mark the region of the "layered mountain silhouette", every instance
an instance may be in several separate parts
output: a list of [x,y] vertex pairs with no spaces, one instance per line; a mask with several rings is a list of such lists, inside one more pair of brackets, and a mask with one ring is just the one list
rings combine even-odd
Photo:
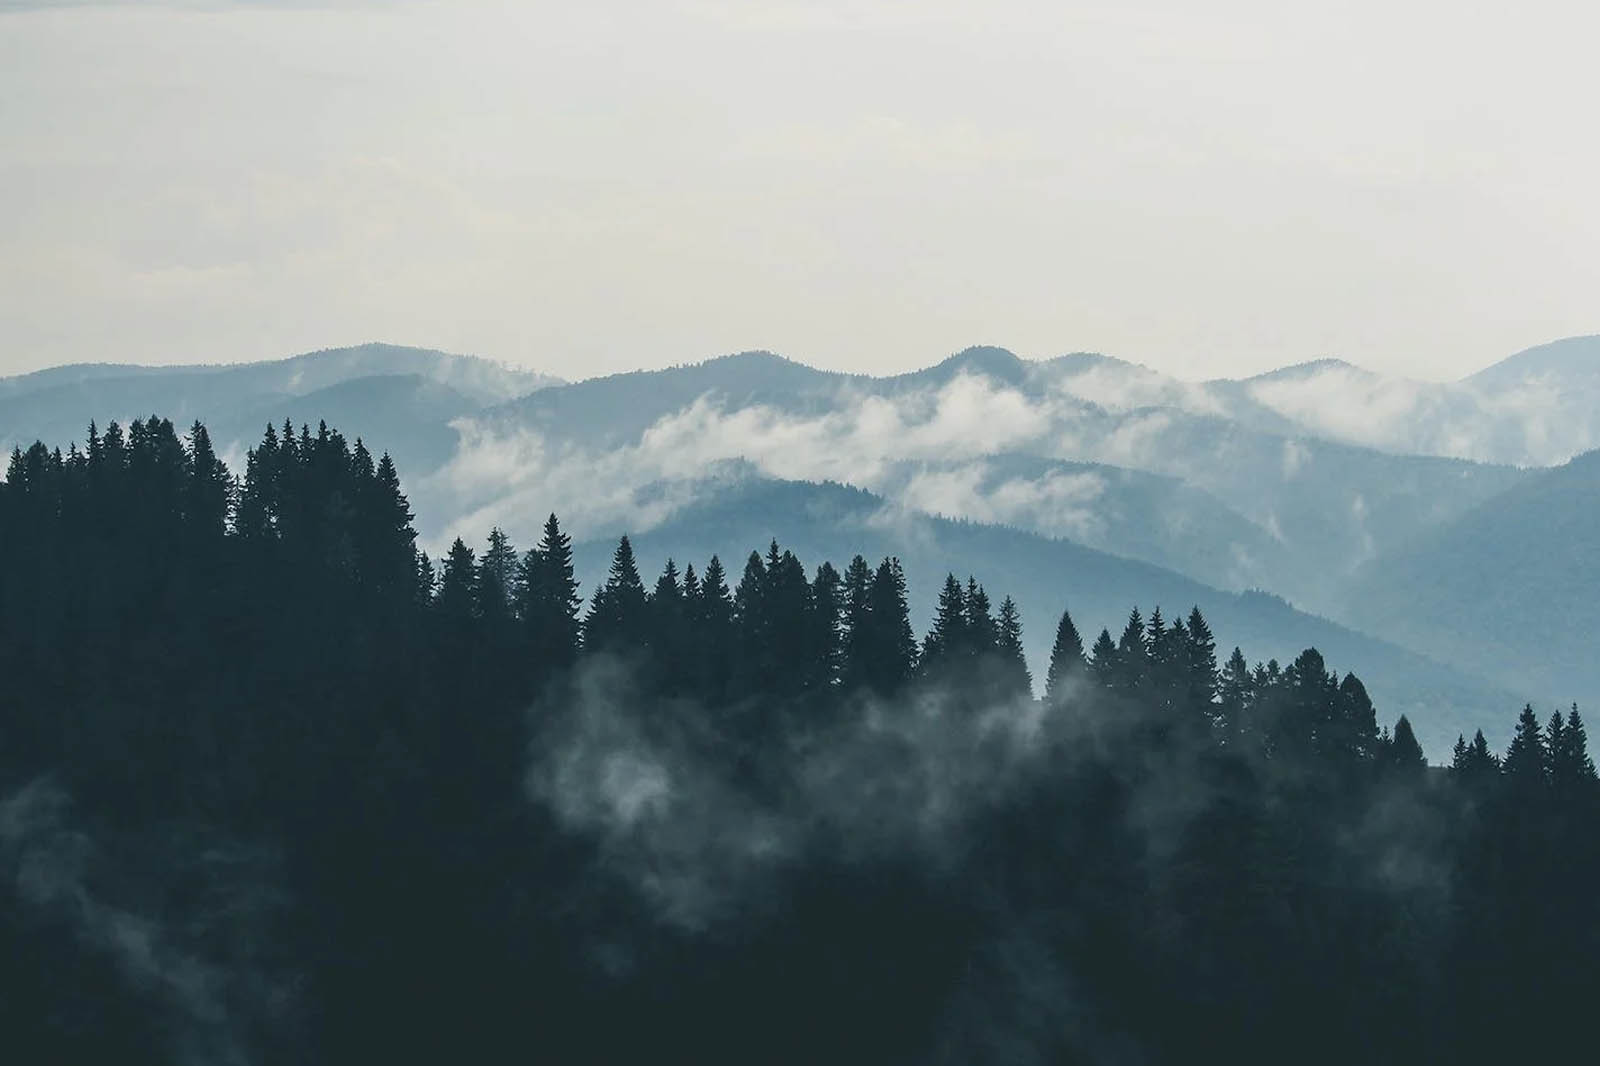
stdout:
[[1600,501],[1600,453],[1587,453],[1560,467],[1544,471],[1362,569],[1350,585],[1344,615],[1353,622],[1447,661],[1480,663],[1482,671],[1505,684],[1552,701],[1600,692],[1600,660],[1596,659],[1594,628],[1585,623],[1600,585],[1600,552],[1597,548],[1597,505]]
[[1436,758],[1445,733],[1506,721],[1505,701],[1586,702],[1600,690],[1575,607],[1596,589],[1588,522],[1598,461],[1581,453],[1600,443],[1600,337],[1578,337],[1530,349],[1455,383],[1412,382],[1325,358],[1241,380],[1187,381],[1091,352],[1030,361],[1000,347],[972,347],[921,370],[882,378],[823,371],[769,352],[747,352],[689,365],[563,383],[551,376],[426,349],[371,344],[260,363],[195,367],[67,366],[0,380],[0,443],[83,441],[87,424],[157,412],[178,422],[204,418],[220,453],[237,467],[267,424],[328,422],[393,454],[406,481],[424,543],[439,552],[456,534],[477,542],[496,524],[525,545],[553,510],[595,551],[629,531],[644,554],[697,559],[773,535],[810,538],[793,546],[808,562],[894,552],[906,556],[921,609],[944,575],[940,559],[985,560],[979,579],[1024,603],[1034,661],[1061,604],[1072,604],[1083,629],[1116,628],[1131,605],[1179,610],[1200,602],[1224,639],[1260,659],[1317,644],[1332,662],[1361,662],[1377,695],[1409,713]]

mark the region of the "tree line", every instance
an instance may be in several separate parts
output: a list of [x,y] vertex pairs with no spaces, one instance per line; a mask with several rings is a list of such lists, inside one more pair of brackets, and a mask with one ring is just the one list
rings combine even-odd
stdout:
[[[268,427],[237,479],[217,456],[205,428],[154,417],[88,429],[85,447],[16,449],[0,488],[0,778],[14,826],[0,835],[15,898],[0,923],[0,1026],[49,1057],[165,1061],[190,1019],[114,945],[39,902],[17,798],[46,778],[64,792],[107,867],[98,888],[123,909],[194,927],[200,907],[167,875],[134,874],[174,838],[265,842],[286,900],[236,945],[195,944],[239,1002],[227,1025],[253,1060],[302,1062],[482,1056],[512,1045],[534,1061],[625,1061],[647,1050],[688,1061],[915,1061],[983,1057],[1023,1040],[1036,1061],[1172,1061],[1202,1050],[1250,1061],[1289,1054],[1315,1061],[1485,1060],[1578,1038],[1600,930],[1588,898],[1600,884],[1595,771],[1577,706],[1542,723],[1527,706],[1504,755],[1461,737],[1447,767],[1430,767],[1405,717],[1382,729],[1366,687],[1309,648],[1287,665],[1220,656],[1200,607],[1169,621],[1158,608],[1086,643],[1065,610],[1040,685],[1029,675],[1016,603],[954,573],[945,576],[930,629],[917,640],[898,559],[807,565],[775,541],[747,555],[735,579],[715,555],[698,567],[669,560],[648,585],[624,536],[601,585],[586,596],[575,578],[571,539],[553,513],[526,552],[495,528],[478,552],[459,539],[437,560],[421,551],[395,464],[325,425]],[[977,751],[984,714],[1042,721],[1025,772],[998,774],[955,861],[901,849],[852,859],[810,842],[775,914],[728,919],[737,933],[665,924],[614,870],[605,839],[529,796],[529,762],[599,672],[621,677],[642,730],[680,729],[744,805],[787,810],[805,758],[859,742],[864,722],[921,714],[931,698]],[[1009,996],[1038,996],[1037,1022],[1013,1018],[970,985],[988,965]],[[250,999],[242,971],[295,992]],[[119,1008],[84,1010],[81,995]]]

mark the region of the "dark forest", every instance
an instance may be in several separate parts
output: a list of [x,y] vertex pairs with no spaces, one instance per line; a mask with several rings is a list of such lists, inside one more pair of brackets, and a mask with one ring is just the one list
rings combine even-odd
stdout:
[[1600,930],[1600,792],[1578,707],[1543,718],[1526,706],[1503,754],[1476,735],[1427,760],[1405,718],[1387,722],[1354,672],[1308,648],[1288,665],[1220,652],[1200,605],[1139,605],[1120,633],[1080,634],[1063,604],[1046,677],[1030,678],[1016,605],[974,573],[946,576],[932,628],[918,640],[898,559],[801,560],[774,541],[741,560],[678,560],[643,575],[624,537],[602,588],[579,589],[558,517],[523,548],[499,531],[433,560],[420,550],[396,465],[327,426],[268,428],[235,479],[205,433],[153,418],[89,429],[84,447],[16,450],[0,486],[0,1016],[6,1061],[21,1063],[804,1063],[1527,1062],[1586,1045]]

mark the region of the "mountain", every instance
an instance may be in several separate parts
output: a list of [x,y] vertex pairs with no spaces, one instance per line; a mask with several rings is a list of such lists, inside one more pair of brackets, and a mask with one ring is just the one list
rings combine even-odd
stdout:
[[[642,522],[626,512],[628,492],[641,485],[692,479],[710,462],[741,460],[778,479],[849,482],[908,506],[1073,537],[1117,553],[1177,567],[1210,584],[1238,588],[1258,583],[1316,609],[1331,603],[1341,581],[1361,563],[1511,486],[1524,475],[1517,469],[1428,456],[1401,456],[1303,435],[1281,436],[1227,417],[1216,400],[1202,413],[1203,387],[1167,381],[1131,365],[1091,355],[1034,363],[999,348],[970,349],[925,370],[884,378],[827,373],[766,353],[745,353],[690,366],[611,376],[541,390],[465,420],[462,450],[425,488],[445,527],[467,518],[518,523],[521,497],[541,517],[549,510]],[[651,522],[665,517],[659,498],[650,505]]]
[[[148,367],[108,364],[66,366],[0,380],[0,449],[40,440],[62,444],[83,440],[89,419],[125,421],[157,412],[181,425],[196,418],[206,421],[220,450],[241,449],[258,439],[266,421],[326,419],[347,432],[381,408],[391,412],[373,421],[393,423],[398,416],[395,378],[415,378],[418,404],[410,417],[425,419],[449,408],[461,414],[551,385],[559,379],[501,365],[485,359],[384,344],[369,344],[351,348],[326,350],[273,361],[229,365]],[[370,389],[356,383],[373,379]]]
[[1102,357],[1071,356],[1059,362],[1057,385],[1064,392],[1115,411],[1154,406],[1219,417],[1255,431],[1285,436],[1306,435],[1401,455],[1428,455],[1506,465],[1542,466],[1560,463],[1600,444],[1600,337],[1575,337],[1529,349],[1457,382],[1427,382],[1376,373],[1337,359],[1319,359],[1240,380],[1181,381],[1140,366]]
[[[1600,339],[1577,338],[1524,352],[1458,383],[1413,383],[1326,358],[1238,381],[1186,382],[1110,356],[1082,353],[1031,361],[1000,347],[969,348],[921,370],[885,377],[826,372],[769,352],[746,352],[693,364],[567,383],[468,357],[376,344],[270,362],[217,367],[68,366],[0,381],[0,426],[6,443],[81,441],[85,423],[157,411],[179,422],[204,418],[220,451],[236,468],[267,422],[328,423],[396,455],[428,550],[439,551],[457,534],[477,543],[496,524],[526,544],[551,510],[580,538],[607,538],[626,528],[648,539],[681,528],[717,533],[703,516],[755,483],[835,483],[871,494],[873,522],[792,488],[793,503],[814,509],[815,543],[834,555],[850,534],[906,554],[882,528],[892,518],[905,533],[984,528],[972,551],[1029,554],[1037,541],[1087,567],[1146,566],[1191,583],[1178,599],[1266,589],[1308,612],[1340,620],[1512,687],[1521,698],[1576,699],[1600,686],[1575,634],[1535,619],[1539,589],[1572,608],[1595,585],[1583,559],[1562,554],[1581,548],[1585,461],[1555,473],[1524,465],[1565,455],[1600,426]],[[1540,546],[1505,569],[1504,618],[1482,619],[1474,577],[1500,582],[1499,560],[1521,541]],[[1444,702],[1407,695],[1424,714],[1471,696],[1418,666],[1394,666],[1394,677],[1433,676]],[[1285,655],[1259,609],[1241,617],[1241,638],[1260,636],[1261,655]],[[1117,592],[1094,608],[1120,615],[1132,600],[1169,602],[1161,593]],[[1026,586],[1053,587],[1038,562],[1013,576]],[[1552,529],[1571,529],[1569,541],[1544,544]],[[1483,720],[1494,729],[1505,711],[1498,704]],[[1549,565],[1551,573],[1520,575],[1522,566]],[[765,535],[796,536],[778,523]]]
[[[1041,684],[1060,610],[1069,607],[1087,644],[1102,627],[1118,633],[1136,603],[1146,614],[1159,605],[1170,620],[1199,604],[1216,635],[1222,657],[1240,645],[1253,662],[1273,658],[1286,663],[1306,647],[1318,647],[1332,668],[1357,671],[1370,690],[1386,723],[1407,713],[1431,758],[1444,759],[1458,732],[1481,728],[1496,745],[1502,740],[1518,698],[1465,671],[1447,668],[1404,649],[1297,610],[1278,597],[1256,592],[1228,593],[1162,568],[1019,530],[939,518],[899,508],[888,501],[853,487],[742,477],[727,480],[664,523],[631,537],[647,586],[668,557],[700,568],[716,552],[735,582],[748,552],[777,539],[812,569],[826,559],[841,569],[856,552],[874,561],[886,555],[898,555],[907,569],[914,626],[925,632],[945,572],[977,576],[996,603],[1007,594],[1017,601],[1025,622],[1025,647],[1036,684]],[[620,527],[580,542],[575,554],[585,596],[603,580]]]
[[1527,349],[1472,375],[1466,380],[1481,388],[1494,389],[1514,388],[1534,383],[1546,383],[1559,386],[1566,390],[1585,384],[1592,388],[1600,388],[1600,334],[1562,339]]
[[1594,627],[1588,623],[1600,584],[1600,553],[1595,550],[1600,484],[1600,452],[1589,452],[1564,465],[1539,474],[1363,569],[1348,591],[1343,617],[1360,626],[1447,661],[1466,665],[1534,697],[1593,705],[1600,696],[1600,659],[1596,658]]

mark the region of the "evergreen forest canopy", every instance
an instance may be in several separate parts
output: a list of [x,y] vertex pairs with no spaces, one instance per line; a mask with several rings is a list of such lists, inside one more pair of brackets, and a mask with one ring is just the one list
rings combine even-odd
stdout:
[[946,576],[932,630],[916,640],[897,559],[808,566],[774,542],[735,564],[667,565],[648,586],[624,537],[603,586],[582,597],[558,518],[526,553],[496,529],[478,552],[459,540],[436,562],[420,552],[395,463],[327,427],[268,429],[235,480],[197,422],[185,436],[155,417],[89,431],[86,448],[15,450],[0,489],[0,1020],[13,1061],[224,1062],[478,1061],[895,1062],[1435,1061],[1498,1061],[1583,1045],[1600,927],[1591,902],[1600,883],[1599,790],[1577,707],[1543,722],[1525,707],[1504,755],[1461,737],[1448,768],[1430,768],[1404,716],[1386,729],[1359,679],[1332,672],[1312,648],[1287,665],[1224,658],[1199,608],[1169,620],[1157,608],[1087,642],[1063,611],[1039,699],[1022,655],[1019,611],[971,577]]

